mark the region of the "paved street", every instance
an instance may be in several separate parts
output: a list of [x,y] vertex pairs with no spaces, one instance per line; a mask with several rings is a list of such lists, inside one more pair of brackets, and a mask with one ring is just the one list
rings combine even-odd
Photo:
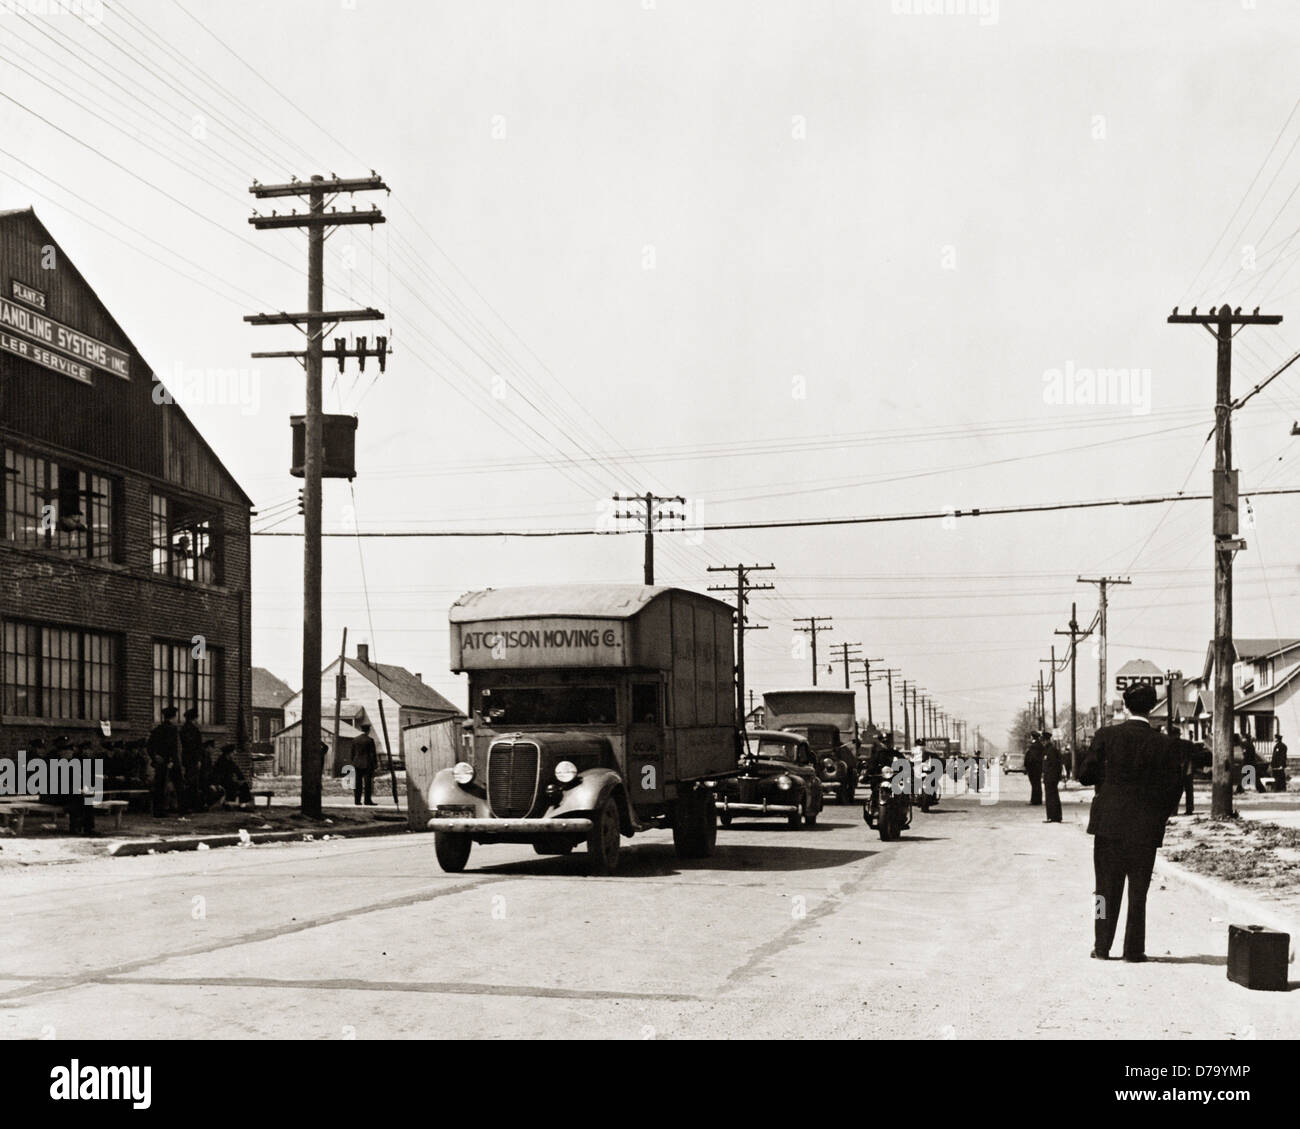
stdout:
[[859,808],[828,807],[818,827],[790,832],[779,822],[736,821],[710,861],[680,862],[664,832],[631,841],[616,878],[585,878],[581,851],[566,859],[539,858],[527,847],[476,848],[465,875],[441,874],[428,836],[203,852],[28,868],[0,876],[0,919],[7,942],[0,972],[0,1037],[347,1037],[588,1036],[637,1039],[700,1036],[827,1037],[1295,1037],[1300,1035],[1300,993],[1251,993],[1225,980],[1226,923],[1215,899],[1177,882],[1152,886],[1148,965],[1089,961],[1091,866],[1079,795],[1067,796],[1065,825],[1052,827],[1024,803],[1024,780],[1017,776],[994,807],[960,797],[917,819],[902,841],[884,844],[863,825]]

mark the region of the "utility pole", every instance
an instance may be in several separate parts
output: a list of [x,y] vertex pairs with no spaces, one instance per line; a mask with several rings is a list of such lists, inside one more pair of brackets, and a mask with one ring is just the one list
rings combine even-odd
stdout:
[[1099,691],[1098,729],[1107,724],[1107,706],[1109,697],[1107,683],[1108,637],[1107,632],[1108,600],[1108,586],[1113,585],[1130,585],[1132,580],[1117,577],[1087,578],[1079,577],[1076,582],[1095,584],[1099,587]]
[[1056,729],[1058,725],[1056,679],[1057,669],[1055,651],[1056,647],[1052,646],[1050,659],[1040,659],[1040,663],[1045,663],[1049,664],[1051,679],[1050,687],[1051,695],[1051,702],[1052,728]]
[[1243,315],[1239,306],[1235,311],[1227,305],[1200,315],[1194,306],[1190,314],[1180,315],[1176,306],[1167,321],[1171,324],[1201,324],[1217,341],[1216,393],[1216,457],[1213,478],[1213,521],[1215,581],[1214,698],[1212,793],[1211,816],[1215,819],[1226,819],[1232,816],[1231,746],[1235,709],[1232,667],[1235,660],[1232,595],[1234,553],[1247,546],[1238,537],[1238,472],[1232,468],[1231,413],[1234,407],[1231,386],[1232,339],[1234,326],[1280,324],[1281,315],[1260,315],[1258,306],[1252,313]]
[[864,666],[864,676],[863,683],[866,687],[868,712],[868,725],[874,729],[874,720],[871,687],[873,679],[871,668],[871,662],[882,663],[884,659],[875,659],[865,658],[861,660]]
[[904,746],[910,749],[913,744],[913,736],[915,731],[914,720],[909,718],[908,705],[908,691],[910,680],[902,678],[901,683],[903,696],[902,707],[904,726]]
[[745,727],[745,702],[746,688],[745,665],[745,632],[752,630],[767,630],[766,626],[748,625],[745,610],[750,592],[774,590],[774,585],[769,583],[755,584],[749,580],[749,573],[761,571],[774,571],[775,567],[772,563],[767,566],[739,564],[735,566],[708,567],[710,573],[734,572],[736,577],[735,586],[710,586],[709,591],[734,592],[736,600],[736,682],[737,726],[743,731]]
[[[253,184],[248,191],[258,199],[308,198],[309,212],[252,216],[249,221],[258,230],[306,227],[308,235],[307,310],[301,313],[259,314],[243,318],[252,325],[295,325],[307,335],[304,352],[254,353],[254,357],[292,357],[303,362],[306,374],[306,405],[304,435],[304,608],[301,737],[302,751],[301,810],[305,816],[321,819],[322,758],[316,752],[322,730],[321,704],[322,492],[324,434],[322,372],[325,329],[345,322],[383,320],[378,309],[324,311],[324,247],[327,229],[345,225],[384,223],[386,218],[373,206],[368,212],[327,210],[326,196],[388,189],[379,175],[366,177],[348,179],[315,175],[308,180],[275,185]],[[387,356],[387,340],[379,337],[373,354],[363,343],[354,354],[363,365],[365,356],[377,356],[382,366]]]
[[644,513],[629,512],[615,513],[614,518],[637,520],[643,522],[644,532],[644,585],[654,586],[654,533],[657,523],[667,520],[684,520],[684,514],[660,511],[656,513],[654,509],[655,505],[679,504],[684,506],[687,500],[683,497],[660,497],[648,492],[643,495],[626,496],[616,495],[612,498],[615,503],[639,504],[644,506]]
[[1069,631],[1054,631],[1058,635],[1069,635],[1071,640],[1070,655],[1070,760],[1071,776],[1077,779],[1077,661],[1078,641],[1087,634],[1079,630],[1077,619],[1077,603],[1073,603]]
[[798,632],[810,635],[811,641],[812,675],[813,687],[817,686],[818,667],[817,658],[817,637],[819,632],[833,630],[832,617],[818,617],[814,616],[797,618],[792,621],[797,624],[804,623],[807,627],[795,627]]
[[885,668],[884,672],[886,677],[888,696],[888,706],[889,728],[891,739],[894,731],[894,705],[892,685],[892,674],[899,671],[895,668]]
[[832,646],[832,651],[839,650],[840,654],[836,658],[843,662],[844,685],[846,690],[851,687],[850,674],[850,662],[851,658],[856,662],[856,655],[850,653],[861,650],[861,643],[843,643]]
[[1039,730],[1045,729],[1045,691],[1042,671],[1040,667],[1038,674],[1038,684],[1037,688],[1038,702]]

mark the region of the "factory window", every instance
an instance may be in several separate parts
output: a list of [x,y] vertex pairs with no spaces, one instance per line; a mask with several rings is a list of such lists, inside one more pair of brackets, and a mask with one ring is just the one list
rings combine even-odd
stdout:
[[8,716],[38,717],[62,720],[111,720],[121,713],[118,688],[120,680],[120,641],[118,636],[59,626],[50,626],[6,620],[0,633],[0,712]]
[[152,571],[157,574],[204,584],[222,584],[222,541],[219,516],[207,508],[155,494],[151,498],[151,525]]
[[181,718],[190,707],[198,708],[198,722],[202,725],[219,724],[224,720],[220,690],[221,652],[218,648],[208,647],[198,648],[189,643],[155,641],[153,645],[153,713],[155,722],[161,720],[163,707],[175,705]]
[[112,478],[7,447],[4,452],[4,537],[17,545],[54,550],[72,556],[94,559],[117,559],[114,541],[117,482]]

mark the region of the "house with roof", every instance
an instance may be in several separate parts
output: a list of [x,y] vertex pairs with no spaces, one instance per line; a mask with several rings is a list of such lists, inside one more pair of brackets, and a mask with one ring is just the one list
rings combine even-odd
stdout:
[[[394,760],[405,761],[403,730],[420,724],[464,717],[464,712],[422,680],[422,676],[401,666],[372,662],[367,643],[359,643],[354,657],[335,658],[321,674],[322,728],[332,737],[336,705],[340,719],[355,729],[363,723],[369,723],[383,766],[387,763],[390,740]],[[284,703],[285,730],[302,720],[302,696],[299,691]],[[340,772],[347,761],[342,758],[342,750],[332,748],[326,762],[326,771]]]
[[[1233,667],[1234,731],[1250,735],[1257,746],[1271,744],[1278,732],[1296,732],[1300,722],[1300,638],[1271,637],[1238,639],[1233,642],[1236,655]],[[1210,643],[1200,676],[1175,682],[1173,709],[1175,722],[1186,736],[1194,740],[1205,739],[1212,730],[1214,707],[1214,645]],[[1166,694],[1151,713],[1152,720],[1164,725],[1168,719],[1169,702]]]
[[284,729],[284,704],[295,695],[291,687],[265,668],[252,667],[252,753],[265,755],[273,752],[273,741],[277,733]]

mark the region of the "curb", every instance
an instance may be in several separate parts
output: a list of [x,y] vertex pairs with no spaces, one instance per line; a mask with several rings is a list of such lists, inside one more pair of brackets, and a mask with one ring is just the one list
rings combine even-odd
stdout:
[[1201,875],[1158,854],[1156,861],[1156,873],[1164,877],[1175,879],[1212,897],[1225,907],[1228,916],[1239,918],[1236,922],[1225,921],[1225,924],[1259,924],[1288,934],[1290,938],[1288,962],[1294,963],[1297,940],[1300,936],[1300,923],[1285,914],[1256,895],[1239,889],[1226,881]]
[[[1163,853],[1157,852],[1154,874],[1178,881],[1210,896],[1224,906],[1228,917],[1239,917],[1239,922],[1229,922],[1225,920],[1225,924],[1258,924],[1287,933],[1290,937],[1289,964],[1294,962],[1297,941],[1300,937],[1300,924],[1256,895],[1239,889],[1228,882],[1204,876],[1168,859]],[[1086,835],[1086,827],[1080,827],[1081,831]]]
[[[110,857],[134,857],[146,855],[198,850],[202,843],[209,848],[238,847],[244,840],[237,834],[221,834],[208,836],[191,836],[166,840],[124,840],[113,843],[105,854]],[[285,842],[320,842],[337,839],[414,833],[406,823],[389,822],[350,828],[291,831],[249,832],[249,841],[254,844]]]

